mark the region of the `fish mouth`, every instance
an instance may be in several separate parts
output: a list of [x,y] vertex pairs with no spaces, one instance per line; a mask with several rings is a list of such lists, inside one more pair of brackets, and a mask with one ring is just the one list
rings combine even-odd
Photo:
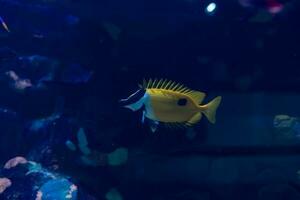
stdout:
[[130,105],[129,104],[127,99],[122,99],[118,101],[119,105],[123,107]]

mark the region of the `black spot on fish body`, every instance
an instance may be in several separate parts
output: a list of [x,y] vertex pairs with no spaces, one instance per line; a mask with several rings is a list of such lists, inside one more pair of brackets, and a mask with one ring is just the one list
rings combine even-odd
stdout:
[[187,100],[188,99],[182,98],[177,101],[177,105],[181,106],[185,106],[187,104]]

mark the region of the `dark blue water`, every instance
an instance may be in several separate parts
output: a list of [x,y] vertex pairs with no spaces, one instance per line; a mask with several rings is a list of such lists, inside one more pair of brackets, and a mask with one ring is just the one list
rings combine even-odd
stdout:
[[[0,200],[61,200],[65,199],[92,200],[136,200],[223,200],[228,199],[289,200],[300,199],[300,140],[299,135],[300,103],[300,42],[299,13],[300,3],[296,0],[232,0],[228,1],[190,0],[132,0],[128,1],[112,0],[0,0],[0,180]],[[166,128],[163,123],[159,124],[155,132],[150,131],[156,124],[147,118],[142,120],[144,106],[135,113],[121,106],[118,100],[126,98],[136,91],[144,78],[149,79],[161,78],[175,81],[195,90],[205,92],[206,96],[202,104],[206,104],[218,96],[222,96],[222,101],[216,113],[216,123],[211,125],[205,116],[192,128]]]

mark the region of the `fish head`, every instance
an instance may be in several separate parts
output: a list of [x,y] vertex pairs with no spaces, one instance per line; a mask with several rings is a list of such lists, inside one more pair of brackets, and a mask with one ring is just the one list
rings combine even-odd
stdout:
[[146,91],[144,89],[140,89],[135,92],[136,93],[131,94],[128,98],[124,99],[121,99],[119,102],[121,106],[129,109],[133,111],[136,111],[142,108],[145,102]]

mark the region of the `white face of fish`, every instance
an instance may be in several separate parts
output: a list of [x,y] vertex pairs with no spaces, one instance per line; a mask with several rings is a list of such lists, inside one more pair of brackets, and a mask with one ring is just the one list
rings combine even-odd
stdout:
[[133,110],[131,111],[136,111],[142,108],[143,104],[144,105],[147,94],[146,93],[143,97],[136,102],[132,104],[124,106],[124,107]]
[[[126,108],[127,108],[133,111],[137,111],[137,110],[141,109],[144,104],[146,99],[148,95],[148,94],[145,93],[140,99],[137,99],[137,101],[127,105],[122,106]],[[124,103],[135,97],[140,92],[142,91],[140,90],[138,90],[138,91],[134,93],[127,98],[125,99],[123,99],[119,102],[124,102]]]

